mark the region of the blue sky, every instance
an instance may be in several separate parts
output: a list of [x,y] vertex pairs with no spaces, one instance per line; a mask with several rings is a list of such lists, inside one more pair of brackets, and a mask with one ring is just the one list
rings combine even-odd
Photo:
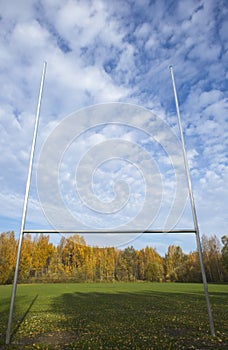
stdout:
[[[147,1],[141,0],[133,1],[71,1],[67,0],[25,1],[4,1],[0,0],[0,72],[1,90],[0,97],[1,157],[1,188],[0,231],[13,230],[19,232],[37,100],[43,61],[48,63],[44,91],[26,228],[51,228],[43,213],[37,193],[37,184],[42,183],[41,191],[49,192],[52,175],[52,162],[56,155],[55,151],[45,163],[49,176],[49,186],[45,187],[42,181],[45,172],[39,159],[48,142],[55,139],[59,124],[63,139],[67,136],[64,122],[70,114],[83,130],[82,135],[74,134],[62,150],[58,176],[59,192],[63,203],[87,225],[99,227],[118,224],[115,220],[129,219],[142,209],[146,193],[151,195],[162,194],[162,200],[158,217],[151,225],[155,227],[162,226],[178,187],[182,185],[183,195],[179,203],[185,199],[186,185],[180,169],[180,154],[172,155],[172,142],[164,149],[169,140],[170,130],[178,136],[177,122],[169,68],[170,63],[174,69],[187,150],[200,229],[201,234],[215,234],[220,237],[227,233],[227,126],[228,5],[226,0]],[[79,111],[92,105],[110,106],[113,101],[128,105],[130,115],[134,106],[148,109],[157,116],[161,124],[152,123],[153,116],[148,118],[148,126],[144,120],[125,126],[123,118],[120,126],[115,104],[108,116],[108,125],[105,117],[101,118],[99,107],[93,119]],[[132,241],[137,249],[149,244],[155,246],[163,255],[169,244],[180,244],[186,252],[195,249],[195,236],[176,235],[144,236]],[[101,211],[115,199],[115,194],[117,199],[127,198],[122,216],[120,207],[116,219],[107,216],[103,222],[92,206],[86,208],[87,200],[95,199]],[[177,228],[193,228],[188,202],[182,215],[178,214]],[[92,244],[106,244],[100,236],[93,239],[88,237]],[[114,236],[107,244],[119,245],[127,241],[116,241]],[[144,131],[145,124],[149,129],[150,137]],[[163,125],[168,134],[164,134],[159,126]],[[83,181],[92,175],[89,185]],[[180,182],[177,187],[176,179],[178,170]],[[148,174],[152,172],[154,176],[154,183]],[[95,122],[103,122],[99,127]]]

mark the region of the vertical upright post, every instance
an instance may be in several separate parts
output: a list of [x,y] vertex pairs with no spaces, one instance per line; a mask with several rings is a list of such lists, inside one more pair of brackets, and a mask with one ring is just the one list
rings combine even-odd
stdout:
[[209,297],[207,281],[206,276],[203,259],[202,249],[200,239],[199,229],[197,216],[193,193],[189,167],[187,159],[185,144],[182,127],[180,115],[179,106],[176,89],[174,77],[173,66],[169,66],[170,70],[172,82],[175,101],[176,109],[177,114],[181,140],[182,145],[182,149],[185,167],[187,179],[189,194],[192,212],[195,230],[197,246],[199,257],[203,282],[206,301],[209,320],[210,326],[211,335],[215,337],[215,332]]
[[17,286],[18,277],[20,261],[22,247],[26,218],[28,202],[31,180],[33,161],[36,141],[38,129],[39,119],[41,103],[43,89],[46,70],[47,63],[44,61],[42,75],[38,100],[36,116],[32,144],[30,156],[29,166],[25,193],[23,210],[19,240],[16,264],[14,276],[14,280],[12,288],[11,301],[9,313],[8,324],[6,335],[6,344],[8,345],[10,342],[10,338],[12,322],[14,306],[15,299]]

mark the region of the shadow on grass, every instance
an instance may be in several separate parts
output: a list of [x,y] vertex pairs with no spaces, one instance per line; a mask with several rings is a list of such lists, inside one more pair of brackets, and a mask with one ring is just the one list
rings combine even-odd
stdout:
[[[156,349],[228,349],[226,327],[228,323],[227,300],[227,293],[212,292],[213,313],[217,335],[214,339],[209,335],[209,326],[204,293],[200,292],[193,293],[154,291],[147,290],[138,292],[112,290],[106,292],[102,291],[76,291],[72,293],[65,293],[52,298],[45,311],[38,307],[31,312],[32,307],[37,300],[38,294],[34,298],[13,332],[15,349],[29,349],[33,348],[50,349],[105,349],[109,350],[116,349],[148,350]],[[79,288],[75,283],[75,291]],[[129,283],[129,291],[131,287]]]
[[25,312],[22,316],[20,320],[18,321],[17,325],[12,331],[11,338],[15,337],[14,336],[18,331],[24,321],[29,313],[32,307],[36,301],[38,297],[38,293],[33,299],[32,301]]
[[[15,336],[16,336],[22,324],[25,320],[29,314],[32,307],[36,301],[38,297],[38,293],[32,300],[30,304],[26,304],[24,300],[26,296],[17,296],[16,301],[14,306],[14,310],[12,324],[10,340],[12,341],[14,337]],[[9,314],[10,302],[10,297],[8,298],[4,298],[0,303],[1,310],[2,310],[0,322],[0,349],[2,349],[9,348],[5,345],[6,337],[6,331],[8,323]],[[23,299],[23,303],[25,311],[21,312],[21,308],[19,307],[18,309],[18,305],[22,302]]]
[[[56,325],[58,329],[67,329],[72,333],[77,333],[77,340],[73,339],[71,346],[76,349],[195,349],[208,349],[227,348],[227,339],[225,339],[225,330],[222,329],[220,333],[223,339],[217,337],[212,339],[209,333],[209,326],[204,293],[170,293],[150,291],[141,292],[139,293],[123,292],[113,293],[91,292],[86,293],[80,292],[62,294],[60,297],[53,299],[52,306],[54,312],[58,309],[58,313],[62,315],[60,322]],[[222,317],[228,317],[223,314],[218,315],[219,326],[223,328],[224,326],[225,319],[221,321]],[[222,295],[218,294],[220,298],[218,303],[225,305],[227,294]],[[67,339],[68,343],[71,339]]]

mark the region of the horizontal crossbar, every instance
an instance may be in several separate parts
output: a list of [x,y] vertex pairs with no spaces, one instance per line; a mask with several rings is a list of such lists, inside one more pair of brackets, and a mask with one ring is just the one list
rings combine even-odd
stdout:
[[40,229],[42,230],[24,230],[23,233],[32,233],[30,234],[37,233],[58,234],[58,233],[63,234],[114,234],[134,234],[153,233],[162,234],[167,233],[171,234],[176,233],[191,234],[196,233],[196,231],[191,229],[184,229],[164,230],[101,230],[51,230],[46,230]]

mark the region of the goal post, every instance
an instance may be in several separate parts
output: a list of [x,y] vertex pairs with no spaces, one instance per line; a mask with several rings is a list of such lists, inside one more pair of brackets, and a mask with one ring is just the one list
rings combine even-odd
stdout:
[[117,234],[121,235],[132,234],[143,234],[154,233],[158,234],[171,233],[195,234],[197,248],[199,256],[200,266],[202,275],[202,279],[204,287],[204,292],[206,300],[211,335],[215,336],[214,326],[209,297],[206,275],[204,266],[200,235],[194,199],[190,174],[183,133],[181,121],[178,101],[173,69],[170,65],[170,71],[173,89],[180,136],[182,148],[182,152],[184,163],[189,195],[194,226],[194,229],[169,229],[165,230],[159,229],[151,230],[153,229],[134,229],[132,230],[128,229],[118,230],[106,229],[84,230],[78,230],[66,229],[62,230],[58,229],[54,230],[46,230],[42,229],[30,230],[25,229],[26,218],[28,203],[30,189],[33,164],[38,128],[41,103],[47,63],[44,62],[40,86],[35,123],[34,131],[31,150],[26,188],[25,193],[23,210],[17,255],[11,298],[6,337],[6,344],[10,344],[11,331],[15,300],[17,287],[21,253],[24,234],[27,233],[46,233],[50,234],[59,233],[72,234],[70,233],[78,234],[76,233],[85,234]]

